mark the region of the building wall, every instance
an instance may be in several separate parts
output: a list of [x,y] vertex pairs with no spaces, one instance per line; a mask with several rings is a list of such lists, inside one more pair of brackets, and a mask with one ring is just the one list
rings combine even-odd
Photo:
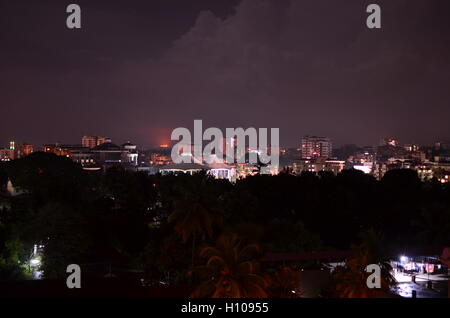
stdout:
[[34,146],[30,144],[22,144],[20,147],[19,152],[19,156],[21,157],[25,157],[29,155],[34,152]]
[[308,158],[313,158],[317,157],[330,158],[332,155],[332,144],[330,139],[326,137],[306,136],[302,138],[301,147],[301,157],[305,159]]
[[107,137],[95,136],[83,136],[82,139],[82,146],[88,148],[93,148],[106,142]]
[[0,149],[0,161],[7,161],[14,160],[15,158],[15,150],[11,149]]

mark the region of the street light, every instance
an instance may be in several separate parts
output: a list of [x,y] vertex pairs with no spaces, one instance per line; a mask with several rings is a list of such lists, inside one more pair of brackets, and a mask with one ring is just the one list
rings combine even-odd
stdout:
[[38,259],[31,259],[30,262],[30,264],[35,266],[40,264],[42,262]]

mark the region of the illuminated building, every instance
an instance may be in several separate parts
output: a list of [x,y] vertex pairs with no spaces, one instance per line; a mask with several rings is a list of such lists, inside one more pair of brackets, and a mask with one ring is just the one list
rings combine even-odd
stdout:
[[55,144],[45,144],[44,146],[43,144],[42,150],[43,152],[50,153],[55,153],[56,151],[57,145]]
[[171,154],[171,148],[169,147],[164,147],[167,145],[160,145],[160,147],[156,149],[151,150],[148,154],[148,155],[147,159],[149,164],[161,166],[162,165],[168,165],[172,163]]
[[172,161],[170,155],[161,154],[161,153],[154,152],[150,154],[150,163],[154,165],[167,165],[172,163]]
[[107,141],[93,148],[83,152],[78,155],[81,156],[84,154],[89,156],[80,159],[90,159],[89,163],[93,163],[104,168],[111,166],[117,165],[130,166],[134,167],[138,165],[138,160],[139,154],[137,150],[137,146],[129,142],[124,144],[121,146],[112,143],[110,140],[105,140]]
[[79,150],[73,149],[71,152],[71,156],[70,156],[73,161],[80,164],[84,167],[87,167],[94,166],[96,162],[95,157],[93,152],[84,148],[85,149],[77,149]]
[[[104,143],[102,138],[100,145],[93,147],[95,148],[84,147],[80,145],[69,145],[49,144],[43,145],[43,151],[49,153],[53,153],[59,156],[64,156],[70,158],[75,162],[80,164],[84,167],[91,167],[99,165],[104,166],[119,164],[130,164],[134,166],[138,166],[138,155],[137,146],[130,143],[126,143],[120,147],[112,143],[107,138]],[[84,139],[85,143],[87,143],[89,139]]]
[[71,153],[69,147],[55,143],[57,144],[45,144],[42,149],[44,151],[42,152],[52,153],[59,156],[63,156],[71,158],[70,157]]
[[238,163],[236,166],[236,177],[239,178],[245,178],[248,176],[252,176],[258,174],[258,168],[255,164],[243,163]]
[[383,177],[387,171],[387,165],[381,162],[374,162],[373,167],[371,174],[376,180],[380,181]]
[[434,161],[437,162],[450,162],[450,142],[437,142],[435,145],[435,150]]
[[180,164],[171,164],[164,167],[160,169],[160,173],[163,175],[168,175],[172,174],[176,175],[181,174],[188,174],[192,175],[203,171],[207,171],[210,170],[206,166],[194,163],[182,163]]
[[435,150],[442,151],[450,151],[450,142],[446,141],[440,141],[435,143]]
[[408,144],[404,145],[404,148],[409,152],[415,152],[419,151],[419,146],[415,144]]
[[4,148],[0,149],[0,161],[10,161],[15,159],[15,150],[13,149],[9,149]]
[[131,164],[135,166],[139,165],[138,164],[138,157],[139,155],[137,150],[137,146],[129,142],[126,143],[122,145],[123,151],[123,162]]
[[317,173],[322,171],[326,171],[331,172],[336,175],[342,171],[345,167],[345,161],[331,160],[325,160],[320,158],[318,159],[305,159],[299,160],[293,163],[293,173],[299,175],[303,172]]
[[357,170],[364,172],[366,174],[371,174],[374,170],[374,164],[370,162],[366,162],[358,165],[354,165],[353,167],[356,171]]
[[104,143],[110,140],[107,139],[109,138],[98,136],[83,136],[82,139],[82,146],[86,148],[91,148],[91,149]]
[[8,148],[0,148],[0,161],[9,161],[13,160],[17,158],[17,153],[16,146],[14,141],[11,141]]
[[446,163],[450,162],[450,154],[441,154],[439,155],[434,157],[434,161],[437,162],[441,162],[443,163],[448,162]]
[[106,142],[91,149],[96,159],[96,162],[103,165],[107,165],[122,164],[122,155],[123,151],[122,148],[110,142]]
[[319,157],[326,158],[330,158],[332,154],[332,143],[330,139],[326,137],[306,136],[302,138],[301,145],[301,158],[304,159],[318,158]]
[[446,183],[450,182],[450,164],[435,164],[433,168],[433,175],[438,181],[442,183]]
[[217,179],[226,179],[230,181],[230,182],[234,182],[236,179],[236,170],[233,166],[225,164],[215,163],[214,164],[210,164],[206,166],[209,168],[208,174],[212,176]]
[[416,170],[420,179],[423,181],[428,181],[432,179],[434,175],[434,173],[432,167],[429,165],[423,165],[418,167],[417,166]]
[[174,174],[175,175],[184,174],[188,174],[192,175],[203,171],[217,179],[226,179],[231,182],[234,182],[236,179],[236,171],[235,167],[230,165],[224,164],[217,164],[203,165],[195,163],[183,163],[179,164],[171,164],[161,168],[160,169],[161,174],[164,175]]
[[327,160],[325,163],[325,171],[327,171],[331,172],[336,175],[342,171],[345,167],[345,161],[335,160]]
[[32,144],[28,144],[24,143],[19,146],[18,157],[21,158],[25,157],[29,155],[34,152],[34,148]]
[[450,174],[447,174],[443,176],[438,179],[439,182],[444,183],[448,183],[450,181],[449,176],[450,178]]
[[386,138],[384,139],[380,142],[381,146],[390,146],[397,147],[398,145],[398,140],[394,138]]

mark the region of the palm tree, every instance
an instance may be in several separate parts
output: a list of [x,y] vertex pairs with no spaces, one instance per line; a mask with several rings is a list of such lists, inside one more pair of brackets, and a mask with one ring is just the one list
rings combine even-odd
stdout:
[[[335,290],[339,298],[383,298],[392,296],[391,287],[395,284],[395,280],[391,273],[392,269],[389,263],[385,260],[382,241],[382,235],[371,228],[370,230],[362,234],[363,240],[361,244],[353,248],[355,256],[346,263],[346,266],[336,268],[333,274],[333,280],[335,284]],[[365,270],[369,264],[377,264],[380,266],[381,274],[380,276],[381,288],[377,289],[370,289],[367,285],[368,274]]]
[[259,275],[259,263],[255,260],[260,254],[260,247],[256,244],[251,244],[247,245],[234,234],[225,236],[225,234],[218,238],[217,247],[206,247],[201,252],[201,257],[206,259],[206,264],[197,270],[204,276],[204,282],[193,292],[192,297],[197,298],[211,297],[214,298],[264,298],[268,296],[266,292],[267,283],[265,279]]
[[300,298],[303,294],[300,289],[300,284],[301,272],[290,267],[285,266],[266,279],[270,282],[268,290],[271,297],[278,298]]
[[345,267],[341,267],[336,269],[333,274],[333,278],[336,283],[335,288],[339,298],[385,298],[391,296],[390,288],[392,284],[391,274],[382,270],[380,279],[381,281],[381,289],[369,289],[367,285],[367,279],[368,275],[365,271],[365,268],[371,263],[367,261],[370,258],[366,255],[360,255],[347,262]]
[[168,219],[168,223],[175,223],[175,230],[182,238],[185,243],[192,237],[192,265],[194,264],[195,246],[197,237],[204,239],[207,234],[211,238],[214,224],[222,223],[222,218],[217,207],[217,197],[211,191],[211,178],[201,174],[187,177],[181,187],[176,186],[174,195],[172,195],[173,209]]

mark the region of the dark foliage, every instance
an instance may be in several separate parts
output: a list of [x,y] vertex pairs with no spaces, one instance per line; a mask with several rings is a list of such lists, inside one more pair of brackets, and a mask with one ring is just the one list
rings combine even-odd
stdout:
[[450,188],[434,181],[422,183],[415,172],[408,170],[389,171],[381,181],[355,170],[346,170],[337,176],[328,173],[293,175],[286,173],[275,176],[258,175],[237,181],[234,185],[226,181],[214,179],[206,175],[154,176],[127,171],[119,167],[110,168],[105,174],[88,172],[68,159],[42,153],[35,153],[23,159],[13,161],[0,167],[0,183],[5,184],[9,178],[20,192],[16,197],[1,197],[0,205],[0,279],[21,279],[21,272],[35,244],[45,245],[42,267],[46,278],[60,278],[65,276],[66,265],[73,263],[80,264],[89,275],[103,276],[111,272],[141,272],[147,285],[195,283],[196,277],[188,271],[202,262],[199,252],[206,246],[214,246],[222,234],[237,233],[239,238],[251,244],[256,244],[266,253],[295,253],[317,251],[325,249],[348,249],[359,240],[359,234],[373,228],[382,233],[392,249],[401,246],[449,245],[450,241]]

